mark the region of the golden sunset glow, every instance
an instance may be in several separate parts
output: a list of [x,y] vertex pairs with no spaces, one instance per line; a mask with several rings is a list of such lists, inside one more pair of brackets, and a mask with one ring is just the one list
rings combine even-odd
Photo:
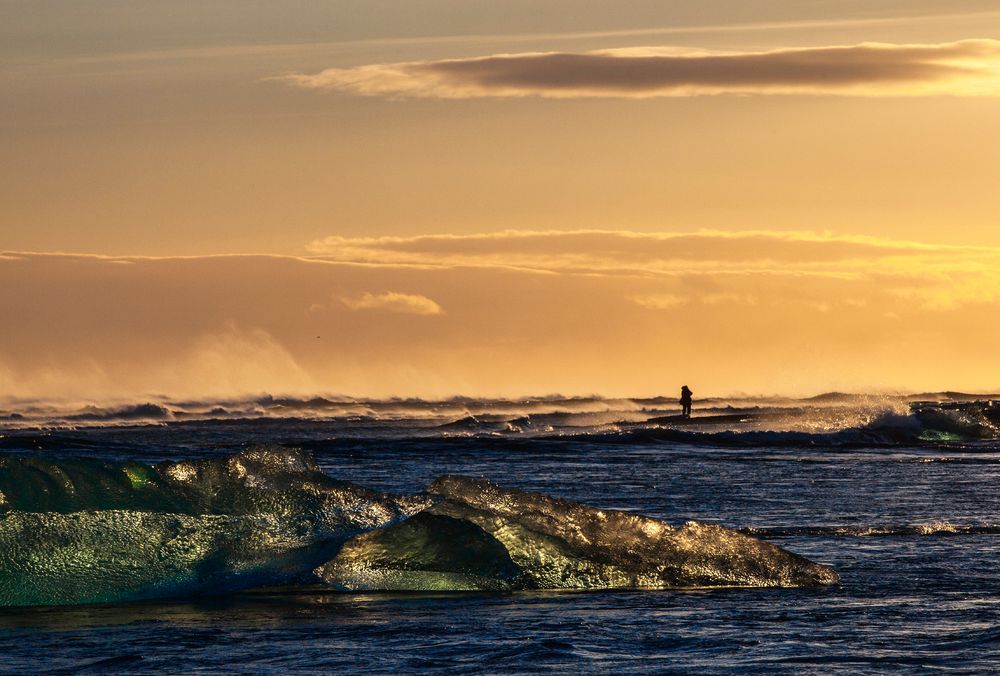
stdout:
[[621,13],[619,3],[554,0],[477,3],[441,0],[425,3],[246,3],[235,16],[225,3],[209,0],[184,13],[159,0],[140,10],[108,2],[84,12],[69,2],[7,3],[0,9],[0,86],[4,93],[0,174],[0,397],[91,399],[321,392],[374,397],[548,394],[657,395],[692,381],[701,393],[809,394],[825,391],[997,390],[1000,285],[1000,12],[991,1],[647,2]]

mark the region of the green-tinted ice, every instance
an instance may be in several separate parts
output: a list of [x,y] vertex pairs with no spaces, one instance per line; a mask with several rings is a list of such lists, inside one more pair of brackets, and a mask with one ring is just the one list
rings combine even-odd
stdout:
[[427,501],[393,496],[332,479],[321,472],[308,455],[297,451],[254,450],[223,458],[155,465],[6,456],[0,463],[0,606],[93,603],[228,592],[253,586],[295,581],[334,555],[346,539],[403,518],[420,509]]

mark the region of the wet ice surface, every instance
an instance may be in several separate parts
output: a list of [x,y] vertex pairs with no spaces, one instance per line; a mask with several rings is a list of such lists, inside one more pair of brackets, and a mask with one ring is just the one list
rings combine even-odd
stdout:
[[[111,606],[0,610],[0,672],[21,673],[54,670],[94,672],[311,672],[324,669],[362,669],[381,672],[426,670],[581,671],[730,673],[735,670],[799,673],[950,670],[981,673],[1000,664],[1000,537],[988,529],[1000,523],[1000,448],[993,442],[955,446],[868,448],[725,447],[660,442],[619,444],[544,440],[449,439],[337,441],[320,423],[271,421],[254,426],[186,425],[73,431],[72,442],[53,437],[47,453],[158,460],[228,453],[250,442],[306,446],[329,475],[384,490],[412,493],[443,474],[464,474],[607,508],[635,510],[677,525],[691,518],[724,526],[804,533],[772,540],[781,547],[836,568],[843,581],[832,588],[601,592],[529,592],[485,594],[339,594],[320,588],[245,593],[221,598]],[[949,533],[968,526],[983,526],[983,532]]]

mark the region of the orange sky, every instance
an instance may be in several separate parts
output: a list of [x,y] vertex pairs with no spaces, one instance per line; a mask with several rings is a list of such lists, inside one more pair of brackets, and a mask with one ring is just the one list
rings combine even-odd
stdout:
[[142,3],[17,0],[0,5],[0,85],[5,103],[0,140],[0,291],[0,397],[108,398],[158,393],[192,396],[270,391],[389,395],[580,393],[636,395],[672,393],[683,380],[700,392],[812,393],[832,389],[999,389],[996,362],[1000,271],[1000,13],[992,2],[707,0],[703,2],[425,2],[283,2],[280,12],[264,0]]

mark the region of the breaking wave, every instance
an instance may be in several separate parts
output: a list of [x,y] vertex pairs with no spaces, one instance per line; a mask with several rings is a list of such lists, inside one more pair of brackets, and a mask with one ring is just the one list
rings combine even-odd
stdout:
[[990,400],[958,403],[912,403],[903,412],[898,408],[853,409],[847,410],[832,408],[775,412],[748,411],[741,414],[707,415],[688,419],[656,418],[653,425],[634,425],[627,429],[575,436],[582,439],[620,443],[646,443],[660,441],[740,447],[892,447],[904,445],[931,445],[1000,440],[1000,401]]
[[147,425],[253,426],[260,421],[308,421],[326,424],[330,436],[386,438],[390,439],[468,437],[581,439],[594,442],[643,443],[659,441],[739,447],[744,446],[888,447],[902,445],[935,445],[1000,440],[1000,401],[993,397],[947,393],[935,395],[873,397],[832,393],[807,399],[755,398],[712,399],[700,401],[692,418],[678,416],[676,402],[668,398],[620,399],[546,397],[520,400],[456,398],[436,401],[413,399],[363,400],[324,397],[298,398],[264,396],[245,400],[205,401],[154,401],[110,406],[22,403],[0,411],[0,428],[14,431],[63,431],[87,427]]
[[164,406],[148,402],[109,409],[93,406],[86,407],[79,412],[67,415],[67,420],[100,422],[103,421],[145,421],[168,420],[173,418],[172,412]]

